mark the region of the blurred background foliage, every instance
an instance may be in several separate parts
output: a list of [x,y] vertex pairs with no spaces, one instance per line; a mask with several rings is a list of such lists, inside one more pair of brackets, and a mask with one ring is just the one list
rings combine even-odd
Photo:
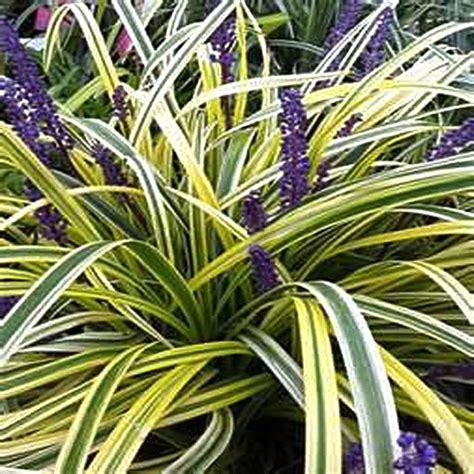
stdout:
[[[247,3],[262,21],[262,25],[271,45],[274,62],[281,70],[276,72],[300,72],[310,70],[316,66],[321,57],[321,46],[328,31],[342,4],[341,0],[249,0]],[[422,0],[414,2],[410,0],[400,0],[397,11],[401,34],[407,37],[398,39],[402,45],[414,35],[420,35],[439,25],[449,21],[466,21],[474,19],[474,8],[471,0]],[[41,5],[52,4],[55,0],[38,0],[34,1],[16,0],[0,0],[0,12],[17,18],[26,37],[36,36],[33,26],[34,11]],[[167,21],[177,4],[176,0],[161,0],[162,4],[149,29],[150,33],[157,41],[165,34]],[[202,18],[209,7],[209,0],[190,1],[185,17],[186,23]],[[118,25],[116,16],[107,0],[90,0],[86,3],[93,3],[103,12],[105,23],[112,29]],[[454,35],[450,40],[451,45],[465,51],[472,49],[474,42],[474,36],[471,31]],[[133,0],[138,10],[156,0]],[[366,0],[366,9],[370,10],[382,2],[379,0]],[[76,51],[78,59],[84,57],[80,47]],[[74,74],[74,69],[68,66],[68,77]],[[83,64],[75,66],[84,71]]]
[[[253,11],[261,15],[283,12],[289,18],[285,26],[280,29],[273,35],[278,38],[305,42],[313,46],[321,46],[322,42],[333,19],[340,7],[341,2],[337,0],[248,0],[248,4]],[[418,35],[448,21],[467,21],[474,18],[473,4],[471,0],[421,0],[414,2],[410,0],[400,0],[397,10],[400,23],[405,31]],[[0,0],[0,13],[19,17],[37,8],[37,6],[52,3],[44,0]],[[474,38],[472,33],[458,34],[455,40],[457,47],[464,49],[472,48]],[[189,3],[193,4],[188,13],[191,17],[201,16],[207,7],[206,0],[201,0]],[[176,5],[176,0],[163,0],[161,10],[170,13]],[[94,3],[104,10],[110,10],[107,0],[90,0],[86,3]],[[366,0],[367,8],[373,7],[382,2],[379,0]],[[135,5],[139,8],[148,0],[134,0]],[[31,26],[31,18],[27,25]]]

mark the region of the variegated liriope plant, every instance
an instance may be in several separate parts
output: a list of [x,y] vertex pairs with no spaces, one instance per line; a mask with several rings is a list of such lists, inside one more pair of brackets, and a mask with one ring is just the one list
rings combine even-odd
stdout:
[[[471,57],[442,47],[443,39],[474,26],[468,23],[442,25],[381,58],[387,12],[383,6],[338,31],[314,73],[273,76],[272,56],[258,22],[243,0],[220,2],[201,23],[181,24],[187,2],[178,2],[161,44],[153,44],[145,28],[154,11],[140,17],[129,0],[110,1],[140,60],[141,78],[136,88],[119,81],[124,69],[115,66],[92,8],[82,1],[57,7],[48,29],[44,53],[45,69],[53,62],[65,15],[83,33],[98,76],[58,107],[72,143],[62,147],[48,114],[41,118],[39,135],[15,125],[15,106],[31,100],[31,85],[14,87],[8,78],[2,80],[21,100],[8,102],[9,120],[0,124],[0,166],[21,172],[32,200],[4,190],[0,196],[0,297],[8,308],[1,324],[1,383],[0,466],[63,473],[299,472],[332,474],[345,471],[385,474],[392,472],[430,472],[433,462],[417,459],[428,446],[444,472],[469,472],[474,464],[472,411],[430,377],[433,368],[454,367],[455,380],[473,353],[473,232],[474,155],[464,148],[472,129],[447,123],[453,112],[466,113],[474,98],[455,81],[469,69]],[[84,102],[103,93],[122,108],[111,119],[86,119],[79,113]],[[194,92],[188,102],[175,92],[175,85],[192,70]],[[357,463],[344,464],[344,452],[358,441]],[[48,150],[69,162],[60,167],[41,158]],[[253,273],[267,278],[259,294]],[[247,206],[245,220],[241,217],[243,201]],[[257,266],[252,269],[249,248]]]

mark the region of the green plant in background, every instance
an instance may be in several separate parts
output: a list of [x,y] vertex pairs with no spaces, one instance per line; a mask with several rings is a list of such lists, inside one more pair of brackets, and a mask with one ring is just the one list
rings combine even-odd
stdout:
[[[385,56],[384,49],[397,23],[385,5],[364,13],[356,24],[345,27],[340,18],[331,31],[337,36],[312,72],[277,76],[262,25],[244,1],[222,1],[204,17],[187,24],[185,0],[172,11],[161,40],[149,37],[146,27],[160,11],[152,8],[140,16],[128,0],[109,2],[121,24],[105,29],[103,10],[79,3],[56,8],[46,35],[43,62],[56,84],[59,44],[68,52],[71,27],[81,32],[87,46],[86,84],[67,98],[57,88],[58,108],[49,100],[29,58],[4,35],[8,27],[0,27],[10,78],[1,77],[3,120],[0,124],[0,171],[24,176],[28,200],[17,186],[0,187],[0,219],[1,382],[0,465],[10,468],[43,469],[61,473],[158,472],[342,472],[409,472],[413,465],[429,473],[435,460],[447,472],[469,472],[474,462],[472,405],[462,389],[473,353],[473,232],[474,155],[466,148],[474,137],[472,120],[449,123],[453,110],[467,114],[474,97],[456,81],[469,69],[471,57],[444,45],[445,40],[474,26],[469,23],[444,23]],[[118,58],[115,41],[122,26],[134,49]],[[20,75],[19,60],[32,74]]]

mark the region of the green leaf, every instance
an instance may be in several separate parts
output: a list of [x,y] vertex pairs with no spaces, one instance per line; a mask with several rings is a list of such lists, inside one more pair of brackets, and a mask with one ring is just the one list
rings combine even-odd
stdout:
[[76,249],[64,257],[43,275],[20,300],[5,318],[1,330],[0,344],[2,348],[0,359],[3,363],[14,353],[21,344],[30,328],[39,322],[39,321],[59,298],[61,294],[81,273],[99,257],[121,243],[111,243],[95,242]]
[[200,392],[190,397],[181,404],[168,416],[159,423],[158,427],[170,426],[205,414],[210,413],[256,395],[269,389],[274,385],[272,378],[267,374],[262,374],[254,376],[248,377],[237,380],[233,379],[230,381],[227,380],[215,387],[201,390]]
[[299,406],[303,408],[305,406],[304,401],[304,392],[303,381],[300,367],[284,349],[280,345],[264,332],[253,327],[248,333],[241,336],[240,337],[255,353],[267,366]]
[[174,251],[171,244],[172,240],[170,232],[170,227],[165,200],[166,198],[163,193],[163,185],[156,169],[140,155],[135,150],[127,140],[111,127],[99,120],[83,119],[76,119],[64,115],[64,119],[81,130],[94,139],[99,141],[103,146],[111,151],[126,162],[135,173],[145,194],[149,210],[149,214],[156,238],[164,252],[173,260]]
[[225,0],[219,4],[200,26],[196,29],[194,33],[184,45],[180,49],[167,66],[161,73],[152,90],[149,98],[139,112],[131,133],[130,138],[133,145],[138,145],[151,122],[156,107],[165,97],[176,79],[186,66],[196,51],[229,14],[233,8],[231,0]]
[[152,371],[161,370],[176,365],[182,365],[203,360],[233,355],[249,355],[250,351],[243,343],[234,341],[216,341],[199,344],[190,344],[182,347],[178,347],[158,352],[159,353],[144,356],[137,362],[136,366],[132,369],[131,374],[133,376],[144,374]]
[[68,5],[64,5],[57,11],[56,15],[61,15],[63,10],[67,13],[69,11],[75,16],[90,50],[91,54],[95,61],[98,71],[110,96],[119,84],[119,80],[117,72],[110,56],[99,26],[96,21],[92,13],[87,5],[83,3],[75,3]]
[[454,277],[449,273],[428,262],[417,261],[415,262],[403,262],[403,265],[407,265],[420,271],[427,275],[447,293],[457,305],[471,325],[474,325],[474,295]]
[[297,286],[309,292],[318,302],[322,306],[330,321],[340,348],[349,378],[356,408],[356,412],[362,437],[365,465],[368,472],[381,473],[391,472],[393,463],[397,456],[397,447],[396,443],[399,433],[397,413],[392,393],[380,353],[367,324],[359,309],[350,296],[340,288],[331,283],[323,282],[298,283]]
[[114,358],[102,371],[88,391],[81,405],[69,430],[67,439],[63,445],[55,466],[57,472],[69,473],[84,472],[89,452],[103,417],[117,388],[131,366],[146,348],[146,346],[133,347]]
[[55,10],[49,22],[48,27],[45,38],[45,44],[43,52],[43,61],[45,70],[48,72],[51,66],[55,51],[56,46],[60,39],[61,27],[68,11],[67,6],[61,6]]
[[95,242],[78,248],[64,257],[44,274],[19,301],[6,317],[1,328],[1,342],[2,347],[1,360],[6,361],[16,350],[25,338],[27,333],[46,313],[78,276],[98,259],[112,250],[124,245],[165,287],[172,294],[188,318],[191,326],[196,333],[202,330],[204,322],[200,308],[183,278],[178,274],[173,266],[163,257],[159,251],[150,245],[140,241],[119,241],[117,242]]
[[363,218],[391,211],[399,207],[404,207],[409,204],[453,193],[459,193],[471,189],[474,176],[474,154],[470,153],[428,164],[410,165],[398,170],[385,172],[356,182],[331,189],[321,195],[314,195],[270,224],[261,232],[257,233],[221,254],[202,269],[190,282],[191,288],[197,288],[233,267],[247,258],[247,249],[249,244],[256,243],[271,251],[278,251],[301,242],[322,231]]
[[105,364],[121,350],[109,348],[105,350],[95,350],[87,351],[83,353],[61,358],[50,362],[43,361],[41,365],[27,370],[23,369],[9,376],[3,375],[2,384],[0,394],[2,398],[12,397],[29,391],[35,388],[41,387],[49,383],[66,378],[68,376],[80,373]]
[[470,472],[474,463],[474,446],[471,440],[459,422],[449,409],[428,386],[427,386],[411,371],[407,368],[387,351],[381,350],[387,370],[390,376],[411,399],[415,402],[418,407],[425,415],[456,459],[464,472]]
[[315,302],[294,298],[294,302],[298,315],[299,328],[302,351],[305,394],[306,453],[305,458],[305,473],[310,474],[317,472],[333,473],[341,472],[342,466],[342,447],[338,392],[335,367],[332,353],[328,327],[323,314]]
[[97,474],[104,474],[112,472],[125,472],[131,464],[143,441],[152,428],[163,418],[172,403],[186,385],[204,366],[206,362],[197,364],[177,367],[163,376],[155,383],[139,398],[135,402],[129,410],[123,417],[104,443],[86,472]]
[[364,314],[399,324],[412,329],[419,333],[433,338],[471,357],[474,357],[474,351],[473,338],[464,332],[459,330],[428,315],[408,308],[386,302],[364,295],[356,295],[354,298],[359,307]]
[[154,50],[153,45],[145,29],[145,27],[133,6],[130,0],[112,0],[111,2],[115,11],[119,16],[139,56],[144,64],[149,60],[152,55]]
[[231,411],[227,408],[213,412],[211,422],[201,437],[178,459],[165,469],[163,470],[163,474],[181,474],[199,472],[205,472],[219,457],[226,448],[232,436],[233,430],[233,419]]
[[80,222],[80,232],[85,239],[96,240],[99,236],[98,232],[92,224],[88,216],[80,206],[78,202],[67,193],[65,189],[54,176],[48,168],[43,165],[40,161],[13,132],[9,126],[0,121],[0,155],[8,157],[10,161],[24,173],[44,195],[61,213],[72,225],[76,225]]
[[166,57],[188,40],[191,35],[195,32],[199,25],[198,23],[193,23],[195,24],[185,25],[165,40],[162,43],[153,53],[147,62],[141,78],[142,81],[142,85]]

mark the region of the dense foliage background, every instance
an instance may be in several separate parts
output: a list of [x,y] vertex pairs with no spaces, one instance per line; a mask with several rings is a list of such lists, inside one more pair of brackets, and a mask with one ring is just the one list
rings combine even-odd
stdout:
[[[431,472],[434,457],[437,472],[471,472],[474,461],[472,397],[474,298],[474,153],[472,50],[472,9],[466,1],[362,2],[358,21],[343,29],[344,9],[358,1],[301,0],[194,2],[99,0],[92,2],[1,2],[2,12],[12,21],[0,24],[0,291],[1,339],[0,394],[0,467],[69,474],[78,472],[352,473]],[[24,55],[8,25],[16,26],[28,54]]]

